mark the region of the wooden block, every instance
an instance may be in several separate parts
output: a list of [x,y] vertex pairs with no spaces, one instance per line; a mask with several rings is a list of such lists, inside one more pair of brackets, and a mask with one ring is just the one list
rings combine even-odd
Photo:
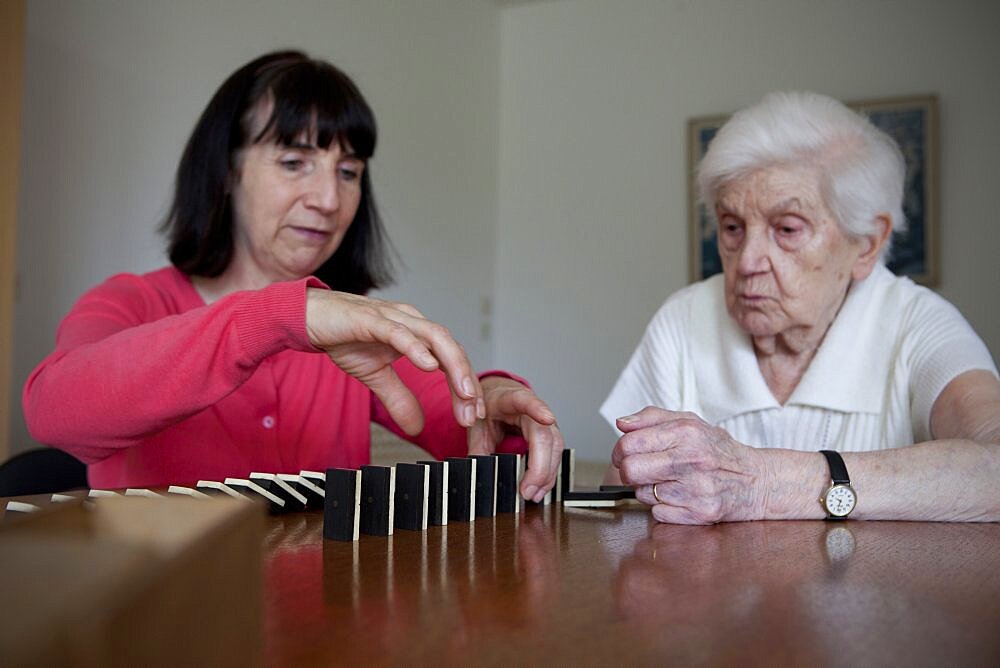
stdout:
[[563,498],[563,505],[569,507],[586,507],[590,508],[611,507],[622,505],[628,502],[630,498],[635,498],[634,490],[628,489],[626,490],[610,490],[606,491],[586,490],[575,490],[566,493]]
[[232,478],[226,478],[224,484],[251,499],[263,499],[268,502],[270,511],[275,513],[284,510],[285,506],[285,501],[281,498],[263,488],[255,482],[248,479]]
[[196,485],[196,488],[203,493],[210,496],[225,496],[230,498],[234,498],[246,501],[250,499],[236,490],[221,482],[215,481],[199,480]]
[[428,465],[409,463],[398,463],[396,467],[396,486],[394,507],[395,523],[396,528],[414,531],[423,531],[427,529],[428,519],[429,469]]
[[574,489],[575,461],[575,451],[572,449],[564,449],[562,453],[562,461],[560,469],[561,480],[559,481],[560,495],[560,500],[565,501],[567,493]]
[[311,480],[306,478],[300,474],[278,474],[278,478],[286,483],[306,498],[306,508],[316,508],[323,507],[325,495],[324,488],[316,484]]
[[449,463],[448,512],[449,520],[472,522],[475,518],[476,467],[477,463],[474,459],[454,457],[445,459]]
[[266,490],[285,501],[284,510],[291,511],[300,511],[305,509],[307,504],[307,498],[289,485],[286,481],[280,479],[276,474],[257,472],[252,472],[249,479],[256,483]]
[[361,505],[360,532],[368,535],[387,536],[392,535],[394,526],[395,469],[391,467],[375,466],[361,466],[362,477],[361,482]]
[[519,492],[519,485],[521,481],[522,467],[522,457],[518,454],[496,454],[497,476],[497,513],[517,513],[523,510],[523,500]]
[[186,496],[193,498],[206,499],[210,498],[209,495],[195,489],[182,486],[172,485],[167,488],[167,493]]
[[349,541],[358,541],[360,532],[361,503],[362,485],[362,472],[357,470],[332,468],[327,470],[325,479],[328,483],[324,498],[324,537],[332,540]]
[[0,666],[251,666],[264,664],[262,603],[264,510],[252,504],[221,499],[211,503],[182,498],[160,499],[109,498],[84,506],[82,494],[75,504],[57,503],[12,522],[0,523],[0,543],[4,566],[0,571],[0,590],[10,611],[0,626]]
[[496,515],[497,484],[497,459],[492,455],[469,455],[477,462],[476,473],[476,487],[475,516],[480,517],[492,517]]
[[445,461],[428,461],[418,461],[417,463],[429,466],[428,519],[428,525],[447,525],[448,521],[449,497],[449,463]]

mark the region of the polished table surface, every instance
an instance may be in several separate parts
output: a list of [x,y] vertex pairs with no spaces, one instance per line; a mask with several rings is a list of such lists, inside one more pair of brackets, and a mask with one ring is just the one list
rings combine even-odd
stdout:
[[355,544],[323,540],[321,512],[271,516],[265,544],[264,649],[268,665],[352,663],[497,664],[619,664],[1000,665],[1000,525],[887,522],[757,522],[698,527],[657,525],[642,506],[604,510],[545,507],[417,532],[397,531],[391,538],[364,536]]

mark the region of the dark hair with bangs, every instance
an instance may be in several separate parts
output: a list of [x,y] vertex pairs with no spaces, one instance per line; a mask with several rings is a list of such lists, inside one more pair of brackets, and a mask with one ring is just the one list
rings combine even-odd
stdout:
[[[171,263],[186,274],[209,277],[220,276],[230,264],[234,251],[233,215],[228,185],[239,151],[249,145],[271,140],[280,145],[292,145],[306,136],[320,148],[327,149],[334,141],[365,161],[373,155],[377,136],[375,120],[371,109],[352,80],[334,66],[297,51],[280,51],[261,56],[232,73],[215,93],[196,124],[179,162],[172,206],[160,229],[169,239],[168,252]],[[391,250],[376,206],[368,169],[362,171],[360,204],[354,219],[334,255],[313,273],[334,290],[362,294],[392,282]],[[253,137],[253,113],[261,102],[271,102],[271,115]]]

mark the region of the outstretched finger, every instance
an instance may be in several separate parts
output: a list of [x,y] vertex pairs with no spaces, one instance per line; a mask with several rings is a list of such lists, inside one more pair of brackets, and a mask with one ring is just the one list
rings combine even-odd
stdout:
[[433,368],[418,364],[419,368],[428,371],[439,368],[444,372],[452,392],[454,413],[458,422],[464,426],[471,427],[477,419],[482,419],[487,415],[481,385],[463,348],[444,326],[419,317],[415,317],[398,310],[388,309],[385,316],[405,329],[421,346],[434,361]]
[[563,438],[557,426],[553,425],[540,425],[524,415],[522,422],[522,435],[528,442],[529,453],[527,469],[522,479],[520,489],[523,497],[538,502],[554,485],[564,446]]
[[521,417],[526,416],[538,424],[547,426],[555,424],[556,418],[551,409],[531,390],[523,386],[518,388],[496,393],[487,407],[490,417],[502,419],[509,424],[518,425]]
[[358,377],[366,386],[370,388],[383,404],[390,415],[400,428],[408,435],[415,436],[423,430],[424,418],[419,402],[410,390],[401,380],[389,364],[372,374]]

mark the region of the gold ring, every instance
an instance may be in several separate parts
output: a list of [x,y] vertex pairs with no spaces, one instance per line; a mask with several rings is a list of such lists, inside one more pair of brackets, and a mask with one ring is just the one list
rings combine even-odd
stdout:
[[659,504],[664,504],[663,500],[658,496],[657,489],[657,488],[658,483],[653,485],[652,490],[653,495],[656,500]]

